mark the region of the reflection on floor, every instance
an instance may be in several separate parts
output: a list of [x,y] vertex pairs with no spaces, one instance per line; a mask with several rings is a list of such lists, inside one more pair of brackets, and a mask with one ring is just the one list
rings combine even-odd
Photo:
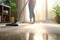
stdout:
[[[0,25],[2,27],[0,28],[0,40],[47,40],[45,36],[43,37],[44,34],[46,34],[45,33],[43,34],[43,33],[40,33],[45,31],[46,33],[48,33],[48,40],[60,40],[60,35],[59,34],[60,34],[60,25],[59,24],[56,25],[56,24],[51,24],[52,23],[48,24],[48,23],[34,23],[34,24],[28,24],[28,23],[20,23],[19,26],[13,27],[13,26],[11,27],[10,25],[9,27],[5,26],[5,24],[2,24]],[[56,30],[56,29],[58,29]],[[50,32],[52,32],[50,33]],[[4,26],[3,25],[4,25]],[[45,27],[46,26],[46,27]],[[45,28],[45,29],[44,28]],[[43,29],[43,30],[42,30]],[[58,33],[59,33],[59,34]]]

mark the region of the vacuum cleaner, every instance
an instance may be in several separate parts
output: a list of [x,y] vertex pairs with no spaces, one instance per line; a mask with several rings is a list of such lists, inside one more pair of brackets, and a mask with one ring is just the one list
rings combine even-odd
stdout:
[[[17,22],[16,24],[17,20],[15,20],[15,22],[7,24],[5,25],[8,26],[18,26]],[[19,18],[24,9],[29,1],[29,0],[25,3],[25,4],[22,9],[18,15],[18,19]]]
[[15,20],[15,22],[7,24],[5,25],[8,26],[18,26],[17,22],[16,24],[17,20]]

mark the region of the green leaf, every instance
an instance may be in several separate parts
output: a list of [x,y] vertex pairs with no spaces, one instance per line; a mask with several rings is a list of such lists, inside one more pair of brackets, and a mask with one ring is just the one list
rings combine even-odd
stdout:
[[58,5],[57,5],[52,8],[54,9],[53,12],[55,12],[57,16],[60,16],[60,6]]

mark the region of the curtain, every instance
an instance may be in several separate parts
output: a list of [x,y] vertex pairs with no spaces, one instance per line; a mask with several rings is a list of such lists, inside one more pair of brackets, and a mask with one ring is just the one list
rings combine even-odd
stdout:
[[[46,20],[46,0],[36,0],[36,3],[34,11],[35,15],[35,20],[38,21],[42,20]],[[19,0],[18,3],[18,8],[19,10],[18,15],[21,16],[17,19],[19,19],[19,22],[29,22],[30,18],[29,20],[29,12],[28,3],[25,8],[21,14],[22,15],[19,15],[21,10],[22,10],[23,7],[27,0]]]
[[35,11],[34,9],[36,17],[36,21],[45,20],[46,20],[46,0],[37,0],[36,2]]
[[25,0],[18,0],[18,21],[21,22],[25,21],[25,16],[26,10],[24,9],[21,13],[21,9],[22,10],[25,3]]

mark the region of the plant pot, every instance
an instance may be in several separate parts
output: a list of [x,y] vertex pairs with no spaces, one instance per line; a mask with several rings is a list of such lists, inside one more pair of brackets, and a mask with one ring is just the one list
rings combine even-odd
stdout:
[[57,23],[60,24],[60,16],[56,16],[55,18]]
[[15,22],[15,18],[14,17],[10,17],[10,23],[14,23]]

